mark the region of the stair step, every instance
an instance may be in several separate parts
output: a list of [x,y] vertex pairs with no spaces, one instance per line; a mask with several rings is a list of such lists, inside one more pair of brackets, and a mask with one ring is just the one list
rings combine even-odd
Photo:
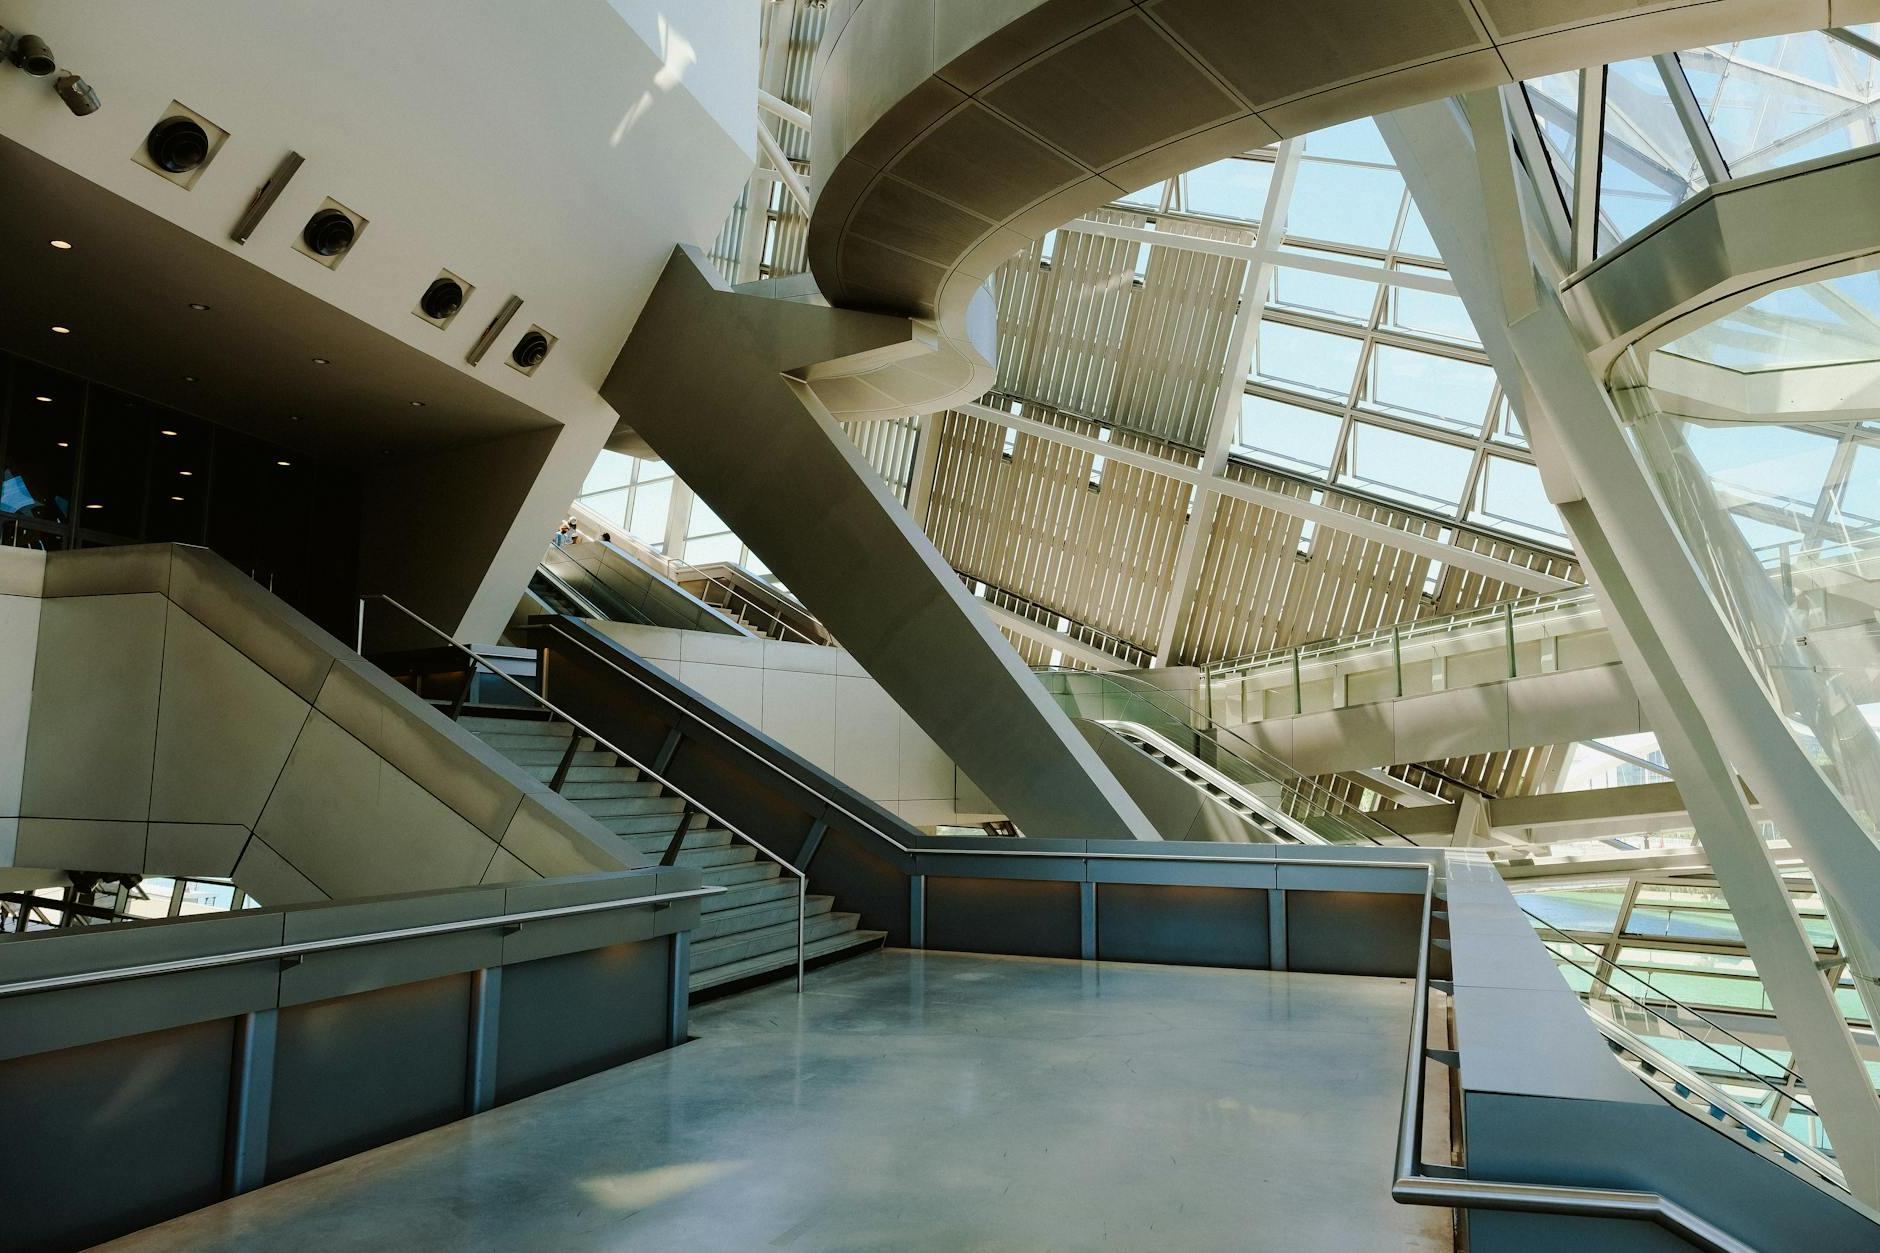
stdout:
[[758,856],[757,851],[748,845],[740,843],[732,845],[723,845],[700,848],[682,847],[676,865],[706,869],[742,865],[755,861]]
[[615,800],[654,797],[660,790],[660,785],[652,781],[600,781],[596,782],[566,783],[561,791],[563,797],[572,801],[593,800]]
[[[643,793],[616,797],[568,796],[570,800],[589,814],[605,822],[633,817],[660,817],[666,821],[666,829],[669,833],[684,805],[682,798]],[[624,785],[634,787],[657,788],[656,783]]]
[[[632,782],[641,781],[639,771],[633,767],[614,764],[610,761],[605,764],[571,766],[565,783],[612,782]],[[559,765],[532,765],[524,767],[524,771],[540,781],[551,783]]]
[[706,915],[772,901],[785,900],[793,903],[798,889],[795,878],[776,877],[729,886],[723,893],[705,898],[701,901],[701,913]]
[[[694,994],[718,986],[772,971],[792,967],[796,958],[793,940],[791,946],[783,950],[717,966],[707,970],[693,972],[688,981],[689,991]],[[857,950],[880,945],[886,936],[885,932],[858,929],[805,945],[805,960],[811,961],[850,950]]]
[[486,733],[566,740],[573,731],[570,723],[542,719],[493,717],[480,715],[464,714],[456,722],[466,730],[481,735]]
[[[743,931],[716,939],[691,944],[689,952],[690,969],[695,973],[786,948],[794,955],[797,931],[793,915],[788,921]],[[859,914],[841,911],[830,911],[807,921],[804,934],[806,944],[856,930],[859,923]]]
[[[505,753],[515,750],[545,751],[554,753],[557,761],[568,740],[566,735],[555,736],[493,731],[472,732],[494,749]],[[596,751],[596,745],[593,739],[583,736],[578,751]],[[531,724],[519,723],[516,726],[526,726]]]
[[[695,829],[688,832],[683,847],[687,851],[731,844],[736,839],[729,831],[721,829]],[[640,852],[663,852],[670,841],[673,824],[668,824],[669,829],[662,833],[657,832],[638,834],[627,837],[629,843]]]
[[[680,807],[676,804],[670,808],[653,810],[645,813],[613,814],[587,812],[616,835],[635,841],[657,838],[657,846],[662,850],[677,826]],[[616,804],[619,802],[589,802],[593,804]],[[657,801],[666,798],[649,798]]]
[[759,880],[778,878],[782,869],[775,863],[765,860],[754,860],[734,865],[716,866],[701,868],[704,882],[716,886],[727,886]]
[[[560,765],[564,752],[563,746],[545,749],[536,747],[533,742],[527,747],[504,747],[492,745],[501,755],[514,764],[524,767],[549,767],[551,777],[553,769]],[[613,766],[618,763],[613,753],[603,750],[577,750],[572,763],[573,767]]]
[[[717,912],[702,918],[691,934],[694,945],[740,933],[784,925],[793,926],[796,918],[796,901],[793,894],[787,898]],[[833,911],[834,897],[824,895],[811,895],[805,901],[806,936],[809,922]]]

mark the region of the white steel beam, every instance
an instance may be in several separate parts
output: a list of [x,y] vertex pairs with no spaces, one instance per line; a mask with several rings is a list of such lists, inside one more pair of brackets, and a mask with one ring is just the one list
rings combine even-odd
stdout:
[[763,154],[803,213],[808,216],[812,210],[810,191],[783,151],[766,123],[760,117],[757,128],[758,143]]
[[[1060,230],[1233,259],[1253,260],[1264,258],[1273,265],[1441,294],[1455,294],[1454,284],[1448,277],[1419,270],[1393,269],[1330,257],[1262,250],[1257,239],[1266,237],[1263,229],[1253,245],[1089,219],[1079,218],[1062,226]],[[1277,183],[1281,172],[1275,169],[1274,179]]]
[[1119,671],[1127,668],[1124,662],[1111,654],[988,601],[980,601],[981,606],[996,625],[1024,638],[1061,652],[1064,656],[1102,671]]
[[[1504,302],[1514,282],[1497,268],[1506,258],[1489,240],[1492,216],[1520,213],[1520,206],[1490,202],[1489,163],[1471,157],[1472,140],[1447,105],[1406,109],[1379,119],[1380,128],[1429,223],[1474,322],[1528,431],[1551,436],[1544,446],[1567,464],[1546,483],[1575,540],[1615,644],[1676,778],[1684,801],[1812,1092],[1854,1196],[1870,1204],[1880,1201],[1880,1104],[1788,890],[1754,821],[1736,767],[1749,779],[1765,809],[1830,890],[1852,889],[1864,904],[1879,898],[1880,856],[1805,758],[1749,670],[1632,449],[1556,290],[1536,280],[1531,256],[1517,263],[1532,295]],[[1863,931],[1875,920],[1856,916],[1849,927]]]
[[975,403],[958,406],[958,411],[1019,431],[1154,472],[1213,492],[1309,520],[1327,530],[1343,532],[1447,563],[1530,591],[1553,592],[1576,589],[1579,584],[1503,560],[1464,549],[1332,507],[1221,476],[1208,476],[1198,467],[1184,465],[1155,454],[1108,443],[1034,419]]
[[811,116],[808,112],[790,104],[766,90],[760,88],[758,92],[758,105],[761,110],[808,132],[811,128]]

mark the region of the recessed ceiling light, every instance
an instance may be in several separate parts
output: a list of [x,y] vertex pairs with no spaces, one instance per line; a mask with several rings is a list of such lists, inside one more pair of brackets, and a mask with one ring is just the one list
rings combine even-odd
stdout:
[[289,421],[300,421],[300,415],[294,414],[289,416]]
[[58,441],[56,446],[60,448],[69,448],[69,442],[65,441]]
[[330,364],[330,359],[315,356],[312,359],[313,364],[326,365]]
[[212,307],[206,304],[197,302],[190,302],[188,306],[191,309],[197,311],[207,311]]
[[172,429],[160,429],[160,434],[164,436],[173,437],[177,436],[178,432]]
[[169,498],[174,502],[183,502],[185,498],[179,495],[173,495]]
[[179,470],[178,472],[181,477],[193,477],[193,471],[189,470]]
[[104,506],[99,503],[92,503],[85,506],[86,510],[101,510]]
[[425,407],[426,402],[419,400],[414,400],[410,402],[412,407]]
[[291,466],[291,462],[283,459],[276,462],[277,466],[286,467]]
[[70,242],[59,239],[54,239],[49,241],[51,247],[60,250],[70,250],[73,246]]
[[69,327],[58,325],[54,325],[50,328],[53,333],[62,335],[71,333]]
[[187,383],[194,383],[199,382],[198,376],[183,376],[183,380]]
[[46,395],[37,395],[33,398],[40,403],[51,403],[53,398]]

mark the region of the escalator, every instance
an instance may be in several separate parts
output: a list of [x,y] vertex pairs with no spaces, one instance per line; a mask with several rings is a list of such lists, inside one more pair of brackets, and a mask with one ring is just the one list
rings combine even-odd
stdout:
[[1173,691],[1125,674],[1045,668],[1037,670],[1041,682],[1073,720],[1116,738],[1232,816],[1249,842],[1299,844],[1361,844],[1403,846],[1412,842],[1211,719]]

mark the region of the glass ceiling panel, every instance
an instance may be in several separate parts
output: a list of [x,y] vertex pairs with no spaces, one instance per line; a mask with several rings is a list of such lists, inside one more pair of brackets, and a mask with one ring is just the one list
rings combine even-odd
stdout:
[[1343,402],[1350,394],[1363,344],[1359,339],[1311,330],[1269,320],[1262,322],[1257,339],[1255,377],[1270,382],[1290,385],[1307,392]]
[[1345,470],[1338,481],[1417,507],[1453,514],[1462,501],[1473,455],[1467,448],[1440,443],[1395,430],[1356,422],[1351,431]]
[[1487,366],[1379,343],[1370,356],[1366,408],[1470,435],[1481,436],[1496,382],[1493,370]]
[[1344,164],[1306,159],[1301,162],[1286,225],[1288,235],[1382,250],[1390,247],[1405,193],[1403,178],[1394,168]]
[[1757,172],[1879,141],[1875,112],[1880,99],[1880,63],[1825,33],[1812,31],[1685,51],[1678,58],[1734,177]]
[[1273,168],[1270,162],[1238,157],[1212,163],[1178,177],[1179,201],[1171,205],[1172,209],[1193,214],[1242,222],[1254,222],[1263,208]]
[[[1446,279],[1438,250],[1374,122],[1367,118],[1304,137],[1279,252],[1300,263],[1272,265],[1232,455],[1328,487],[1333,485],[1530,543],[1566,548],[1558,516],[1538,489],[1524,440],[1508,412],[1467,311],[1458,296],[1390,282],[1392,271]],[[1117,202],[1120,207],[1216,221],[1254,222],[1264,211],[1277,153],[1261,150],[1203,167]],[[1376,271],[1376,278],[1331,271],[1352,266]]]
[[1609,65],[1606,78],[1607,118],[1600,165],[1599,213],[1618,239],[1627,238],[1689,197],[1704,185],[1696,152],[1678,119],[1657,65],[1648,58]]
[[1880,361],[1880,272],[1866,272],[1778,290],[1664,345],[1661,351],[1746,373]]

